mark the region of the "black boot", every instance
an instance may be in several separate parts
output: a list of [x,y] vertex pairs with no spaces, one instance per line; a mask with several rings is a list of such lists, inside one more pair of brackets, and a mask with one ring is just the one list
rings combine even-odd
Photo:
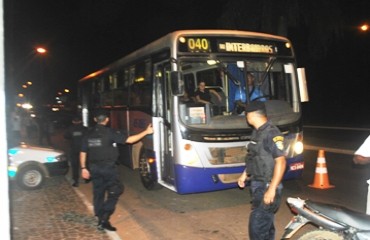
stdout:
[[98,218],[97,228],[100,230],[103,230],[101,226],[102,224],[103,219],[101,215],[97,214],[98,215],[94,215]]
[[99,217],[98,226],[98,230],[103,230],[105,229],[111,231],[116,231],[116,228],[111,225],[109,221],[109,219],[110,215],[106,213],[101,217]]
[[98,227],[99,230],[103,230],[105,229],[109,231],[115,231],[117,230],[115,226],[114,228],[110,223],[109,221],[102,221],[100,225]]

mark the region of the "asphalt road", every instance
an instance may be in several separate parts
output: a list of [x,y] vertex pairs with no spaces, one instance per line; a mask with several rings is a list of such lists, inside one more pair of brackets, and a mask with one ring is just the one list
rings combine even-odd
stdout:
[[[125,210],[125,215],[117,216],[118,221],[129,219],[140,232],[136,239],[164,240],[169,239],[191,239],[234,240],[248,239],[248,218],[250,211],[250,198],[248,190],[233,189],[214,192],[184,195],[180,195],[165,188],[153,191],[148,191],[141,186],[138,170],[129,169],[124,166],[120,166],[122,180],[125,185],[125,192],[120,198],[119,207]],[[291,218],[292,214],[285,201],[286,197],[298,197],[342,205],[360,212],[365,212],[366,208],[367,186],[366,180],[370,178],[370,166],[353,166],[352,161],[352,155],[354,151],[361,143],[368,133],[346,132],[338,133],[338,130],[321,131],[317,129],[305,130],[306,145],[309,145],[311,150],[306,150],[304,154],[305,164],[304,174],[301,179],[284,181],[284,200],[276,216],[276,239],[279,239],[283,232],[284,228]],[[313,183],[317,158],[317,149],[326,149],[325,158],[327,163],[329,182],[336,187],[329,189],[319,189],[308,187]],[[301,230],[306,231],[314,227],[308,226]],[[347,150],[344,154],[338,150]],[[124,225],[121,232],[125,232]],[[131,233],[136,231],[130,228]],[[89,201],[91,196],[86,197]]]
[[[122,180],[126,186],[126,190],[119,203],[123,207],[134,216],[138,223],[143,226],[146,232],[155,239],[221,239],[225,240],[232,239],[247,239],[248,216],[250,212],[250,198],[248,190],[233,189],[215,192],[184,195],[180,195],[165,188],[154,191],[147,191],[141,185],[138,171],[121,166]],[[349,155],[330,153],[325,154],[330,184],[335,185],[334,188],[324,190],[308,187],[312,183],[315,176],[315,171],[317,156],[317,151],[305,151],[305,170],[302,179],[284,181],[284,201],[276,216],[277,239],[281,236],[284,228],[292,216],[291,212],[285,202],[286,198],[292,196],[338,204],[348,207],[361,212],[365,212],[366,208],[367,185],[366,181],[370,175],[370,168],[353,166]]]

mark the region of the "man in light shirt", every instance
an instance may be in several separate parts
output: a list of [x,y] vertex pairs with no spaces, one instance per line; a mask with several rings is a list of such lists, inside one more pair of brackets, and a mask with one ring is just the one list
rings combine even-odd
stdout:
[[370,162],[370,134],[361,146],[360,146],[354,154],[353,161],[356,164],[369,164]]

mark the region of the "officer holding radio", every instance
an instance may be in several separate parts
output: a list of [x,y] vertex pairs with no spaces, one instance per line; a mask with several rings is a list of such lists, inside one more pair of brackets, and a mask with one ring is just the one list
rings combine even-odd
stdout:
[[[123,193],[124,188],[119,178],[116,162],[118,154],[117,144],[131,144],[137,142],[147,135],[153,133],[153,129],[151,124],[143,131],[135,135],[129,136],[106,126],[109,121],[108,112],[101,110],[95,113],[94,118],[97,124],[86,134],[83,140],[80,155],[80,163],[82,171],[82,177],[86,179],[91,179],[93,186],[93,203],[95,216],[98,216],[98,229],[103,230],[116,231],[116,228],[111,225],[109,221],[110,216],[113,214],[120,195]],[[89,169],[86,168],[87,160],[89,165]]]

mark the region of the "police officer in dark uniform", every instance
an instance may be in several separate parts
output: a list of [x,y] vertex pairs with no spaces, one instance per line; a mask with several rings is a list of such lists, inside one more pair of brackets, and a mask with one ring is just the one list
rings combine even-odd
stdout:
[[69,156],[72,172],[72,176],[73,182],[72,186],[77,187],[78,187],[79,183],[80,167],[80,161],[79,157],[81,149],[82,139],[84,135],[85,135],[87,131],[87,127],[83,126],[82,123],[81,119],[79,116],[75,116],[72,121],[72,125],[66,130],[64,134],[64,138],[70,142],[70,145]]
[[251,180],[250,190],[252,195],[252,210],[249,221],[249,239],[254,240],[275,240],[274,215],[280,205],[282,192],[282,186],[281,182],[286,168],[286,160],[284,152],[284,137],[278,128],[272,125],[272,123],[267,119],[265,106],[263,102],[255,101],[246,106],[245,111],[247,121],[254,129],[252,133],[251,140],[248,146],[248,153],[246,161],[246,168],[238,180],[239,187],[244,188],[246,180]]
[[[135,135],[130,136],[110,128],[106,127],[109,121],[108,113],[104,111],[97,111],[94,118],[97,123],[95,127],[88,131],[83,140],[80,155],[80,161],[82,172],[82,177],[86,179],[91,178],[93,185],[93,201],[95,216],[98,216],[98,229],[101,230],[105,229],[111,231],[116,231],[116,228],[111,225],[109,221],[110,216],[114,213],[115,207],[120,195],[123,193],[123,184],[120,182],[116,162],[118,156],[117,143],[126,144],[135,143],[147,135],[153,133],[153,129],[151,124],[143,131]],[[87,158],[89,163],[89,169],[86,168]]]

